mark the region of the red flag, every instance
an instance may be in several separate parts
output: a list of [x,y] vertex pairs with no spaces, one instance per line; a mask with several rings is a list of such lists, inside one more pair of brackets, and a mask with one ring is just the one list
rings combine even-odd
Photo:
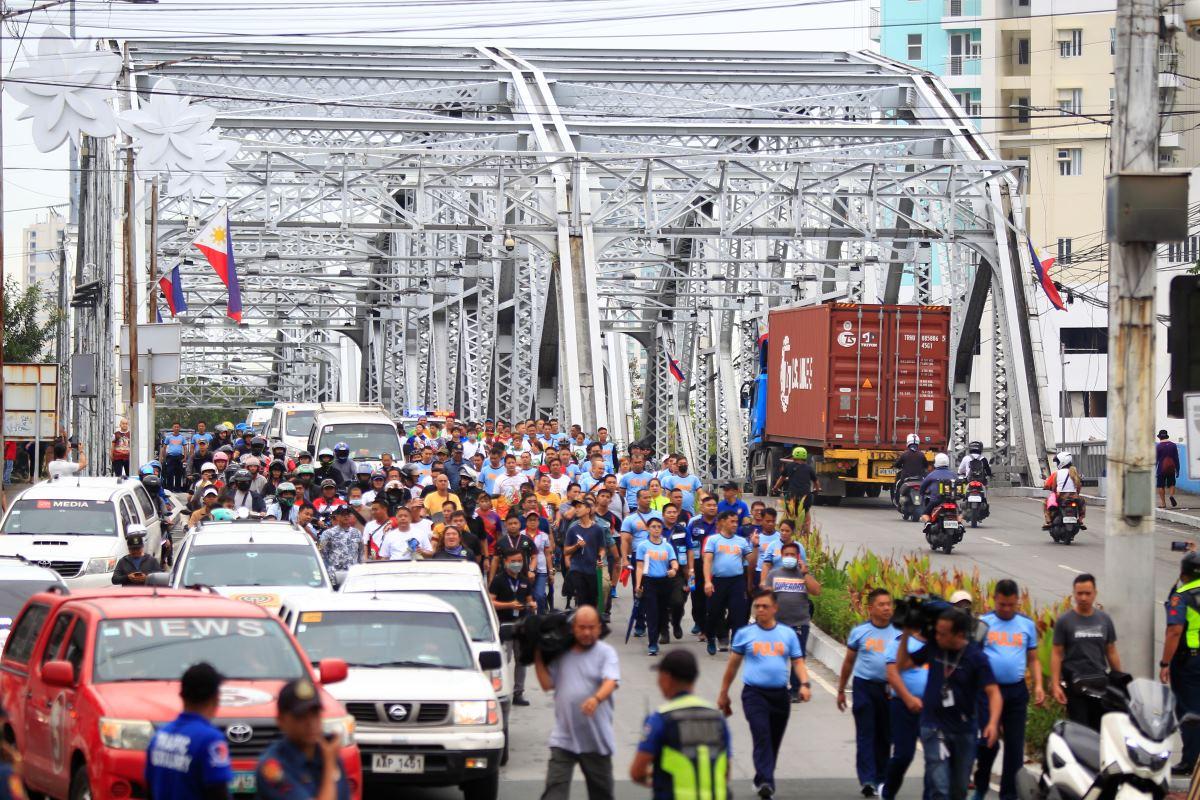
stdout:
[[1028,241],[1034,268],[1044,292],[1051,303],[1057,310],[1065,310],[1065,305],[1062,300],[1057,288],[1049,275],[1050,268],[1056,261],[1055,256],[1042,260],[1031,241]]

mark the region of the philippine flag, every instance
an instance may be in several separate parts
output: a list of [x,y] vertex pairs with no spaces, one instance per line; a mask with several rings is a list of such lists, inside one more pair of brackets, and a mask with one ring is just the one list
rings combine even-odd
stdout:
[[685,377],[678,363],[674,358],[667,354],[669,370],[672,377],[673,377],[680,383],[685,383]]
[[1030,240],[1028,244],[1034,269],[1037,274],[1040,285],[1051,304],[1058,310],[1065,310],[1065,306],[1057,289],[1049,274],[1050,268],[1055,262],[1057,258],[1053,257],[1042,259]]
[[173,318],[181,312],[186,311],[188,307],[184,297],[181,281],[180,267],[176,265],[170,272],[160,277],[158,284],[166,304]]
[[233,244],[229,226],[227,207],[221,207],[192,243],[202,252],[218,276],[228,289],[227,316],[235,321],[240,322],[242,318],[242,308],[240,290],[236,270]]

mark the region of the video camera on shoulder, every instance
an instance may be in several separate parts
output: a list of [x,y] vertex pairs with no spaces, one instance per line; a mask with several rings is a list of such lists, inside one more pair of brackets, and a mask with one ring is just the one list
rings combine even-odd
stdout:
[[[573,614],[569,612],[556,611],[547,613],[528,616],[517,622],[513,637],[513,641],[516,657],[519,663],[526,665],[533,664],[536,653],[541,652],[543,663],[548,664],[572,647],[575,643],[573,632]],[[602,621],[600,639],[605,638],[610,632],[608,625]]]
[[968,616],[968,640],[984,644],[986,639],[989,626],[977,617],[968,609],[961,609],[938,595],[915,595],[911,594],[895,601],[892,624],[902,629],[919,631],[922,638],[927,641],[932,641],[935,635],[937,620],[946,610],[957,609]]

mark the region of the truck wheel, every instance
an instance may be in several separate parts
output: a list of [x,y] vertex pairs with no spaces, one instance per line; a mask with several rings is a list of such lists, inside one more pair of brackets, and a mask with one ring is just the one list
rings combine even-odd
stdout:
[[464,796],[464,800],[498,800],[499,794],[499,773],[496,771],[483,778],[462,784],[461,788]]
[[92,800],[93,796],[88,775],[86,764],[81,763],[72,776],[70,787],[70,800]]

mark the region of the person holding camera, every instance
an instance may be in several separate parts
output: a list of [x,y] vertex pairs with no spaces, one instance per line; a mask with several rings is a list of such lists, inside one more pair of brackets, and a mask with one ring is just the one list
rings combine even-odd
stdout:
[[571,780],[576,763],[583,769],[589,800],[612,800],[614,793],[612,758],[615,747],[613,695],[618,687],[620,676],[619,660],[615,649],[600,640],[602,626],[594,595],[591,603],[580,606],[571,617],[573,645],[547,665],[540,650],[535,651],[534,664],[540,687],[546,692],[554,692],[555,722],[549,738],[550,754],[542,800],[565,800],[569,797]]
[[[888,685],[891,690],[890,710],[891,756],[887,764],[884,781],[879,790],[879,796],[885,800],[893,800],[901,788],[906,773],[915,755],[920,732],[920,721],[923,705],[922,701],[927,683],[929,670],[928,664],[918,666],[914,665],[902,671],[897,667],[897,655],[902,639],[898,637],[888,645],[885,655]],[[909,638],[905,641],[909,654],[925,647],[925,640],[918,629],[909,629]],[[928,800],[927,790],[922,796]]]
[[754,785],[760,798],[769,798],[775,795],[775,770],[778,756],[790,715],[790,701],[788,695],[789,676],[794,674],[799,683],[801,700],[806,703],[811,697],[809,677],[799,639],[794,630],[777,622],[778,603],[774,592],[762,588],[754,593],[752,603],[753,622],[739,629],[733,636],[732,652],[723,677],[717,705],[728,718],[732,713],[729,689],[744,660],[746,670],[741,698],[744,713],[749,724],[753,743]]
[[846,684],[853,676],[851,706],[856,730],[856,772],[864,797],[872,797],[884,776],[890,751],[890,718],[887,693],[886,649],[901,633],[892,624],[893,605],[891,595],[886,589],[876,588],[869,593],[867,599],[868,620],[852,629],[847,639],[847,649],[840,673],[837,695],[837,708],[844,712],[847,706]]
[[[510,622],[515,623],[522,619],[528,612],[537,611],[527,576],[523,553],[518,550],[511,550],[504,555],[503,569],[493,578],[489,586],[489,594],[500,623]],[[512,705],[517,706],[528,706],[529,702],[524,696],[526,665],[514,658],[515,666]]]
[[920,724],[920,737],[925,756],[925,785],[930,800],[965,800],[979,733],[977,696],[983,692],[987,694],[988,718],[982,729],[982,738],[990,748],[997,742],[1002,699],[987,657],[978,643],[968,639],[970,616],[959,608],[948,608],[938,616],[931,641],[915,652],[910,652],[908,642],[911,637],[908,631],[903,632],[897,648],[896,667],[902,672],[914,666],[929,665],[928,678],[923,697]]
[[[993,595],[994,609],[980,618],[989,627],[984,650],[997,683],[1002,700],[1000,726],[1004,749],[1000,788],[1000,800],[1017,800],[1016,777],[1023,765],[1026,721],[1030,697],[1025,677],[1028,670],[1034,677],[1034,703],[1041,706],[1045,699],[1041,666],[1037,653],[1037,625],[1028,617],[1017,612],[1019,604],[1019,591],[1016,581],[1004,579],[997,582]],[[986,794],[999,746],[980,744],[977,760],[974,800],[981,800]],[[985,698],[981,696],[980,714],[983,714]]]
[[1097,592],[1094,575],[1082,573],[1075,576],[1073,583],[1074,609],[1067,611],[1055,621],[1051,662],[1051,690],[1056,701],[1066,706],[1068,719],[1098,730],[1103,712],[1102,702],[1087,691],[1090,686],[1106,684],[1109,671],[1121,671],[1121,666],[1116,644],[1115,626],[1110,616],[1095,607]]

